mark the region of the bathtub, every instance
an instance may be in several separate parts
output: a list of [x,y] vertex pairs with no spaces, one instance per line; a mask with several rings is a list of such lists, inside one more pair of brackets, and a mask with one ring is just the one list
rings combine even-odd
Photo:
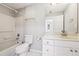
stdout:
[[[4,50],[0,51],[0,56],[17,56],[15,52],[15,48],[19,45],[21,44],[17,44],[12,46],[11,47]],[[29,52],[27,56],[41,56],[42,55],[42,51],[37,50],[33,49],[32,50],[31,48],[30,53]]]
[[16,54],[15,53],[15,49],[17,45],[18,44],[11,46],[11,47],[1,51],[0,54],[0,56],[15,56]]

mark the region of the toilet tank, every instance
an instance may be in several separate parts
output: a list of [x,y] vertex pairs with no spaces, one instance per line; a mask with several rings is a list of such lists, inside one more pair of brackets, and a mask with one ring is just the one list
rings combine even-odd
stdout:
[[33,35],[25,35],[25,43],[31,44],[33,39]]

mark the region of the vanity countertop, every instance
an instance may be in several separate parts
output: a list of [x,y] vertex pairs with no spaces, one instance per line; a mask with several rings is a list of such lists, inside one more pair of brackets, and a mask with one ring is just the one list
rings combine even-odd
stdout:
[[50,39],[61,40],[74,41],[79,41],[79,34],[72,34],[65,36],[60,35],[62,34],[47,34],[43,36],[43,39]]

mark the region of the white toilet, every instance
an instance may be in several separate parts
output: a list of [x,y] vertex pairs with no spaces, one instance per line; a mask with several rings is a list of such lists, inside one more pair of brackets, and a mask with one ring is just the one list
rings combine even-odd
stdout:
[[32,42],[33,36],[31,35],[25,35],[25,40],[24,38],[25,41],[26,42],[16,47],[16,52],[15,50],[16,54],[16,55],[21,56],[26,56],[28,53],[32,44]]

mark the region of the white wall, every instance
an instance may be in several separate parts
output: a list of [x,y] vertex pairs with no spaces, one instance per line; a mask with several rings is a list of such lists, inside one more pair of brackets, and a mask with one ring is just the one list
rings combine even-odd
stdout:
[[[38,40],[39,38],[45,34],[45,21],[47,16],[51,16],[52,18],[52,15],[54,16],[62,14],[61,12],[59,13],[54,14],[56,15],[51,14],[51,15],[47,15],[48,13],[47,14],[46,9],[43,4],[36,4],[38,5],[33,5],[26,8],[25,7],[25,11],[24,9],[20,11],[19,15],[20,13],[21,15],[20,14],[17,18],[16,16],[17,21],[16,24],[18,23],[19,24],[15,26],[17,26],[16,29],[17,27],[17,32],[19,32],[21,36],[21,39],[23,39],[23,35],[26,34],[24,35],[31,34],[34,36],[33,42],[32,49],[42,50],[42,40]],[[23,22],[25,23],[22,23]],[[23,27],[24,27],[24,28],[23,29]],[[23,30],[24,30],[24,31],[23,32]]]

